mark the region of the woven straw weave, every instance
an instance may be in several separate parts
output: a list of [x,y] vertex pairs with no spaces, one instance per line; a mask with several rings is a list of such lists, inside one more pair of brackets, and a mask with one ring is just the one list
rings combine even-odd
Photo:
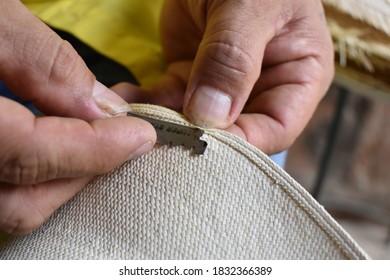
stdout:
[[338,64],[336,64],[336,81],[356,92],[359,92],[371,95],[383,94],[388,97],[390,90],[390,11],[390,0],[322,0],[324,4],[329,29],[332,35],[336,53],[337,51]]
[[365,22],[388,34],[390,36],[390,0],[322,0],[323,3],[334,6],[355,18]]
[[[203,137],[209,144],[204,156],[196,156],[183,147],[156,146],[152,152],[136,160],[130,161],[109,174],[95,179],[78,195],[58,211],[37,232],[13,240],[0,250],[0,258],[5,259],[364,259],[368,256],[314,199],[288,175],[259,150],[230,134],[217,130],[207,130]],[[133,105],[133,111],[177,123],[186,124],[185,120],[177,113],[160,107],[149,105]]]

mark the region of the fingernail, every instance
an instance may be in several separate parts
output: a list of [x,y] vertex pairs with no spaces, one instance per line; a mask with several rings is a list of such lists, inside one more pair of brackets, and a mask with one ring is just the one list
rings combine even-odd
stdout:
[[150,141],[148,141],[142,145],[137,149],[133,152],[132,152],[128,158],[128,160],[131,160],[139,157],[147,153],[152,150],[154,146],[154,142]]
[[96,104],[99,108],[102,111],[106,114],[112,116],[116,116],[121,113],[128,111],[129,106],[127,102],[114,92],[109,89],[102,84],[96,80],[93,91],[93,98]]
[[229,116],[232,104],[232,97],[216,89],[209,87],[204,86],[199,88],[194,92],[187,110],[188,116],[195,125],[206,127],[213,127],[222,128],[227,124],[229,120]]

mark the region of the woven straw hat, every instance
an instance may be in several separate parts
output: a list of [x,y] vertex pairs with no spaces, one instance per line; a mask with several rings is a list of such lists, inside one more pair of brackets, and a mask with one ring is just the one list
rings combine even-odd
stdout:
[[[138,159],[126,163],[109,174],[96,178],[82,192],[61,208],[38,230],[32,234],[9,241],[0,251],[0,259],[367,259],[366,254],[322,207],[303,188],[259,150],[231,134],[218,130],[207,130],[203,138],[208,144],[205,154],[200,156],[183,147],[156,146],[150,153]],[[133,105],[134,112],[180,124],[189,125],[181,115],[167,109],[150,105]]]
[[336,81],[353,89],[357,92],[365,93],[368,92],[371,94],[375,93],[388,95],[390,89],[390,0],[322,0],[325,6],[326,15],[329,28],[333,38],[335,47],[338,57]]

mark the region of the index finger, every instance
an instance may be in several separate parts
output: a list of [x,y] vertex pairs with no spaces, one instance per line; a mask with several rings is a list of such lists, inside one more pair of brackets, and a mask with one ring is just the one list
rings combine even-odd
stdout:
[[25,100],[32,101],[43,113],[53,115],[79,118],[90,121],[97,118],[110,117],[123,110],[123,106],[127,105],[123,99],[97,81],[95,77],[73,47],[32,14],[20,1],[10,0],[1,0],[0,5],[0,79],[11,89],[13,93]]

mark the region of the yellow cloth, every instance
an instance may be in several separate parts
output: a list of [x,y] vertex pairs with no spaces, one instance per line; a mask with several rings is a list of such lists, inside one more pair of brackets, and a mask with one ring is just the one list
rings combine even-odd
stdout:
[[164,70],[164,62],[159,37],[159,22],[162,0],[48,0],[24,0],[23,3],[36,15],[46,23],[56,28],[64,30],[72,34],[99,52],[125,66],[134,74],[141,84],[149,84],[159,78]]

